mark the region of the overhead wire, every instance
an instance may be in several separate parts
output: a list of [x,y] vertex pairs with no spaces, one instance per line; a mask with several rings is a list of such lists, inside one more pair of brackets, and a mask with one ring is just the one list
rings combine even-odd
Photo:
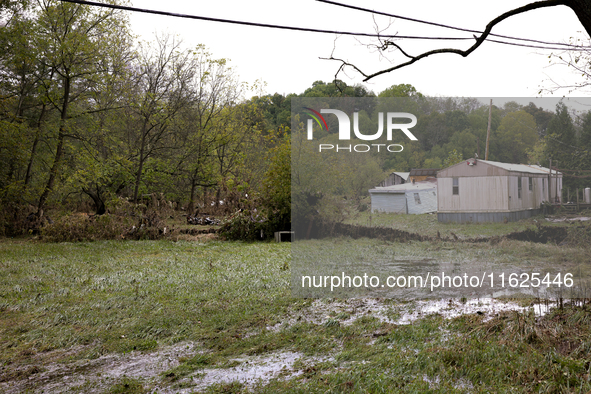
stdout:
[[345,31],[329,30],[291,26],[271,24],[243,21],[186,14],[148,9],[122,5],[103,3],[94,1],[78,0],[59,0],[63,2],[121,10],[182,18],[222,23],[242,25],[248,26],[307,32],[318,33],[342,35],[395,38],[423,39],[430,40],[473,40],[473,37],[432,37],[410,36],[385,35],[374,33],[351,32]]
[[[140,8],[136,7],[83,0],[61,0],[59,1],[70,3],[135,12],[145,13],[166,16],[214,22],[275,29],[328,34],[356,36],[364,37],[381,38],[415,39],[420,40],[474,40],[476,37],[438,37],[416,36],[389,35],[383,34],[328,30],[302,27],[271,24],[210,17]],[[497,40],[486,39],[486,41],[507,45],[550,50],[564,50],[565,48],[543,46],[515,43]],[[588,48],[576,46],[569,49],[579,51],[588,50]],[[551,45],[565,45],[563,44],[553,44],[540,41],[539,43]],[[317,1],[330,2],[327,0],[319,0]],[[521,39],[525,41],[530,41],[527,39]],[[474,32],[466,29],[467,32]],[[413,18],[405,18],[410,20]],[[335,2],[330,3],[340,4]]]
[[[413,22],[449,29],[465,32],[476,34],[481,34],[484,32],[481,31],[463,28],[423,20],[374,10],[342,3],[331,0],[315,0],[319,2],[337,6],[370,13]],[[488,35],[513,40],[530,42],[547,45],[558,45],[575,48],[583,48],[580,46],[566,43],[552,42],[548,42],[539,40],[509,36],[492,33]],[[511,43],[501,42],[502,43],[512,45]],[[497,40],[492,42],[498,42]]]

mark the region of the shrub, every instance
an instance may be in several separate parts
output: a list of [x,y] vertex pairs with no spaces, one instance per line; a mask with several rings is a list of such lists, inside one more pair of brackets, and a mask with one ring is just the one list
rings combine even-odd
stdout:
[[270,224],[268,218],[262,215],[255,209],[251,210],[247,209],[238,212],[233,215],[224,222],[220,230],[220,234],[228,239],[237,240],[253,241],[273,237],[273,231],[269,228]]
[[62,216],[56,219],[54,223],[45,226],[41,228],[41,239],[50,242],[70,242],[89,241],[105,239],[121,239],[123,235],[134,225],[130,219],[114,215],[107,214],[99,216],[90,216],[84,213],[75,213]]
[[73,242],[103,240],[128,239],[136,240],[141,239],[159,239],[164,233],[164,224],[157,212],[149,212],[146,214],[142,214],[131,216],[125,216],[110,214],[98,215],[94,216],[83,213],[77,213],[65,215],[60,217],[53,223],[45,226],[41,228],[41,239],[50,242]]

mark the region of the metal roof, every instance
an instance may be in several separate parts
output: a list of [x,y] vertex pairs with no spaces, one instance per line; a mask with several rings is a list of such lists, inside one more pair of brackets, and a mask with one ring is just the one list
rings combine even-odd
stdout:
[[371,193],[386,193],[391,194],[411,192],[415,191],[416,192],[420,191],[437,190],[437,184],[433,182],[418,182],[416,183],[408,183],[395,185],[384,187],[377,187],[368,191]]
[[392,174],[396,174],[397,175],[406,181],[408,178],[410,174],[409,172],[392,172]]
[[439,169],[436,169],[432,168],[430,169],[411,169],[410,174],[410,176],[436,176]]
[[[530,173],[537,174],[547,174],[551,171],[549,169],[536,165],[515,164],[507,163],[503,163],[499,162],[482,160],[478,159],[478,161],[510,171]],[[552,170],[552,174],[556,174],[556,170]],[[562,174],[559,171],[558,174]]]

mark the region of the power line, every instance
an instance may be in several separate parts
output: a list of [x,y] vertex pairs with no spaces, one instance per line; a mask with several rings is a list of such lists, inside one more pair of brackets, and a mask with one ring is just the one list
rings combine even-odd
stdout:
[[[234,20],[193,15],[154,10],[121,5],[101,3],[92,1],[80,0],[60,0],[63,2],[121,10],[182,18],[240,25],[258,27],[307,32],[329,34],[381,38],[417,39],[418,40],[454,40],[458,41],[465,40],[474,40],[476,37],[437,37],[415,36],[387,35],[372,33],[365,33],[317,29],[291,26],[269,24]],[[514,43],[487,39],[489,41],[501,44],[539,49],[554,50],[564,50],[564,48],[548,47]],[[580,51],[585,50],[583,47],[575,47]]]
[[144,13],[181,18],[240,25],[258,27],[297,31],[328,34],[345,35],[373,37],[400,38],[434,40],[473,40],[473,38],[443,37],[430,37],[408,36],[386,35],[371,33],[367,33],[340,31],[288,26],[242,21],[185,14],[154,10],[121,5],[102,3],[92,1],[80,0],[60,0],[64,2],[107,8],[127,11]]
[[[398,19],[410,21],[418,23],[450,29],[465,32],[476,34],[482,34],[482,31],[467,29],[423,20],[374,10],[356,6],[345,4],[330,0],[316,0],[316,1],[337,6],[370,13],[378,15],[386,16]],[[547,45],[557,45],[575,48],[581,48],[581,46],[571,44],[552,42],[547,42],[538,40],[523,38],[502,35],[491,33],[488,35],[502,38],[530,42]],[[512,45],[517,45],[504,42],[499,42],[502,43]],[[492,42],[498,42],[497,40]]]

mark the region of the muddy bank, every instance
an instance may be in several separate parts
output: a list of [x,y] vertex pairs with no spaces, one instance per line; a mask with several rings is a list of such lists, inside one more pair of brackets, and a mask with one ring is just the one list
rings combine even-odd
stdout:
[[392,228],[380,227],[368,227],[357,225],[338,223],[324,223],[315,227],[310,237],[316,239],[339,236],[350,237],[354,239],[365,238],[382,239],[382,240],[403,242],[414,241],[433,241],[456,242],[481,243],[486,242],[497,243],[505,239],[541,243],[549,243],[560,244],[565,242],[568,238],[570,233],[574,231],[587,231],[588,226],[575,226],[569,227],[547,226],[540,225],[535,228],[514,232],[501,236],[466,238],[461,238],[452,232],[450,236],[441,236],[438,231],[437,236],[433,236],[409,232]]
[[311,238],[319,238],[335,236],[341,236],[350,237],[354,239],[363,238],[375,238],[387,240],[394,240],[403,242],[412,241],[429,241],[433,239],[433,237],[391,228],[379,227],[368,227],[348,224],[327,222],[319,225],[315,228]]
[[564,227],[548,226],[540,226],[535,229],[528,229],[520,232],[516,232],[508,234],[503,238],[514,240],[542,243],[552,243],[559,244],[565,241],[568,236],[568,228]]

